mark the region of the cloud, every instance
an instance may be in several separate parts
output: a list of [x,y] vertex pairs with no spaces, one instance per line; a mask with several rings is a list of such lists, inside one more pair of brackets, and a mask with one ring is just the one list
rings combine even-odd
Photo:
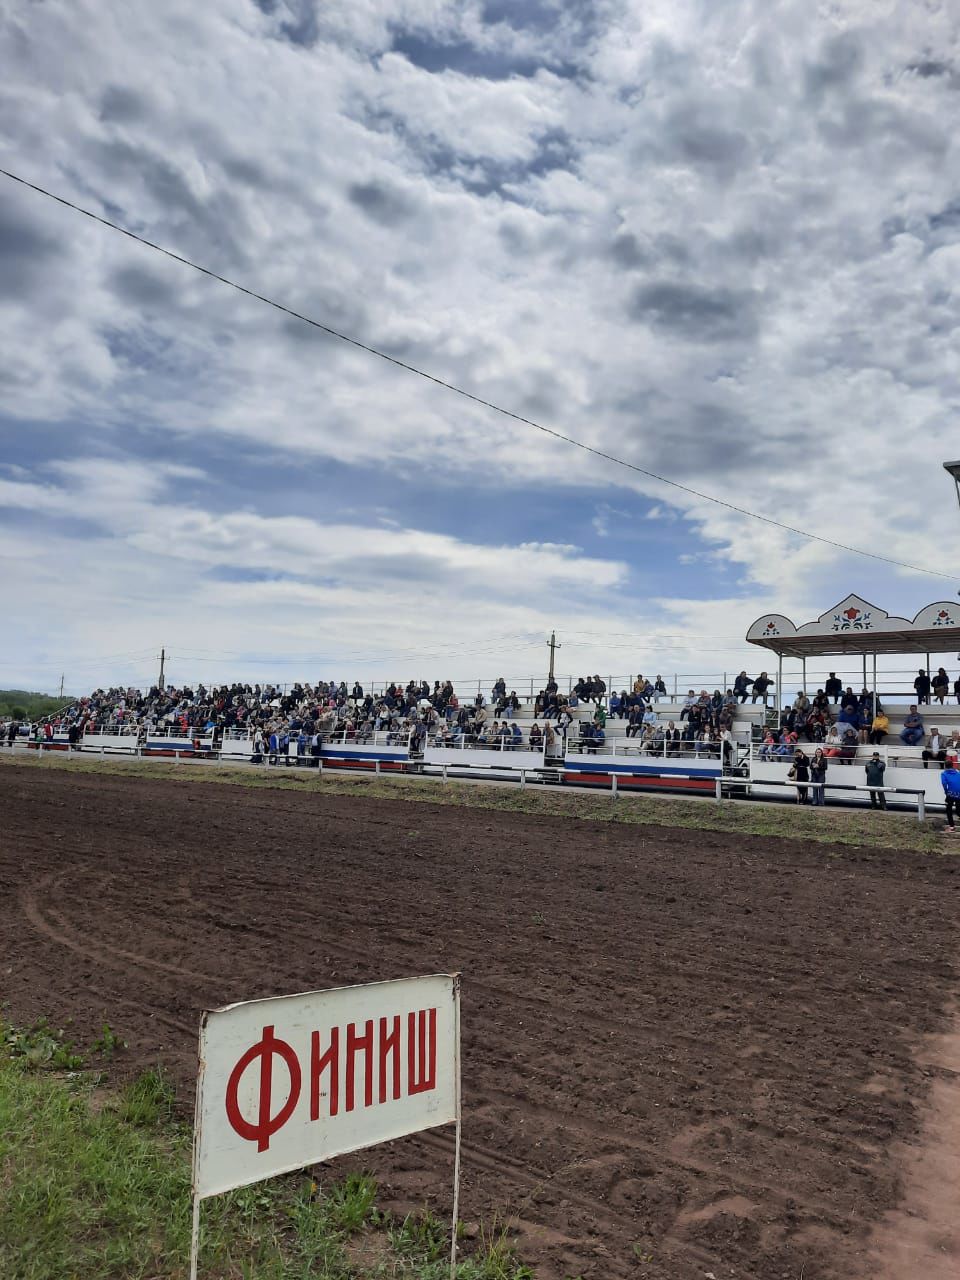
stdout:
[[[938,464],[956,453],[958,293],[958,41],[948,6],[894,6],[882,19],[862,0],[814,14],[802,0],[674,4],[397,0],[336,6],[296,0],[125,5],[123,24],[90,0],[67,6],[12,0],[0,14],[0,41],[9,52],[0,97],[1,162],[321,321],[608,453],[744,507],[915,563],[940,565],[952,498]],[[444,583],[444,606],[431,627],[453,635],[462,612],[482,631],[490,613],[464,604],[472,590],[496,601],[496,562],[567,592],[641,589],[636,627],[655,630],[668,600],[685,599],[692,620],[713,597],[720,572],[729,615],[792,591],[815,615],[861,571],[904,611],[937,587],[766,526],[581,452],[369,357],[9,184],[0,197],[0,374],[5,457],[27,473],[4,482],[9,523],[50,521],[49,562],[33,577],[55,596],[65,533],[56,509],[61,489],[109,574],[141,600],[148,571],[168,585],[194,572],[241,616],[252,600],[317,598],[369,633],[383,579]],[[666,564],[683,577],[681,593],[639,582],[645,567]],[[609,559],[564,549],[602,537]],[[519,627],[537,613],[509,586]],[[351,574],[371,595],[320,581]],[[216,579],[246,569],[265,576],[256,583]],[[628,533],[652,539],[634,564]],[[444,495],[470,492],[452,511]]]

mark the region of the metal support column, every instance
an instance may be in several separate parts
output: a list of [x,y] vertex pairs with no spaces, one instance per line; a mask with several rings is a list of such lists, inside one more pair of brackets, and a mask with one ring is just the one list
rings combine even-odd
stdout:
[[872,656],[873,696],[873,703],[874,715],[878,714],[879,706],[877,691],[877,657],[875,652]]
[[778,653],[778,675],[776,695],[777,699],[776,710],[777,708],[777,721],[778,729],[782,728],[782,681],[783,659],[782,653]]

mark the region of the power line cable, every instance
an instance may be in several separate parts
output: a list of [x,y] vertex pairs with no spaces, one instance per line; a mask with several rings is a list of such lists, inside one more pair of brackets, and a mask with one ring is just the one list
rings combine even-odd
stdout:
[[801,529],[703,492],[642,467],[526,417],[374,347],[216,272],[70,200],[1,167],[1,175],[134,241],[293,318],[309,325],[342,342],[433,383],[470,401],[590,454],[702,500],[810,540],[860,556],[919,573],[955,581],[954,575],[907,563],[881,554],[856,547]]

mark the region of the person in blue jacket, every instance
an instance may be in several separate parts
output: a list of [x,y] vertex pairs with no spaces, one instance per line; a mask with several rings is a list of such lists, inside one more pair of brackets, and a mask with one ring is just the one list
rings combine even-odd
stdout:
[[940,774],[941,784],[945,793],[946,815],[946,832],[952,832],[956,831],[955,820],[956,813],[960,810],[960,771],[952,761]]

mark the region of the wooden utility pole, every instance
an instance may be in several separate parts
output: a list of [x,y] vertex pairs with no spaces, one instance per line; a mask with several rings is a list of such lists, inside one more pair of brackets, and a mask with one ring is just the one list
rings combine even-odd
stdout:
[[160,691],[162,692],[164,688],[164,677],[165,655],[165,648],[162,648],[160,658],[159,687]]
[[548,678],[550,681],[554,680],[555,672],[555,650],[563,647],[556,642],[555,634],[552,630],[550,639],[548,642],[550,653],[549,675]]
[[61,677],[59,692],[59,699],[62,700],[64,694],[65,672]]

